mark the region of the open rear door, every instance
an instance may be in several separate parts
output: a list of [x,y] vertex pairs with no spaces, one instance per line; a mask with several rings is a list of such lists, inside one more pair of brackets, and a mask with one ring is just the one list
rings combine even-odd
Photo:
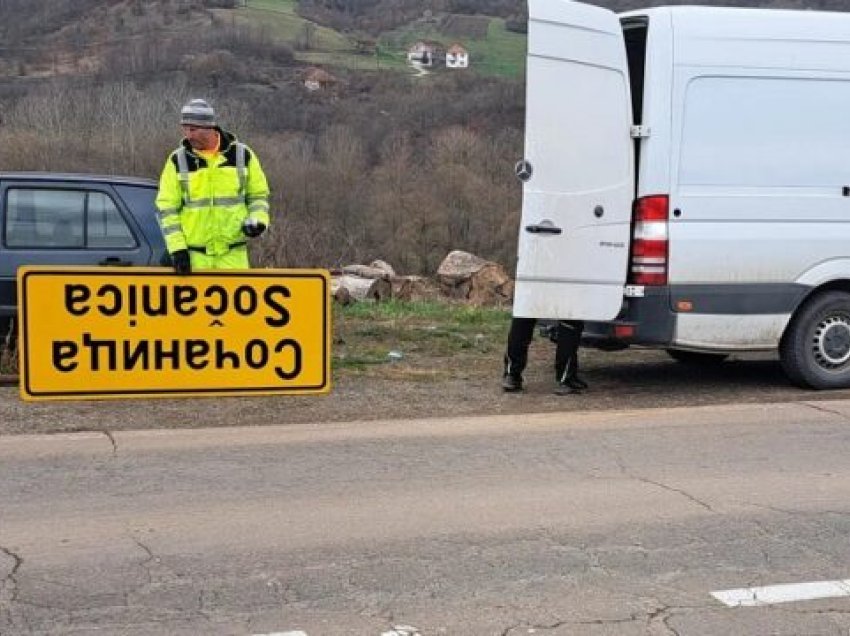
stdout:
[[541,318],[612,320],[621,308],[629,251],[631,208],[634,195],[634,153],[631,136],[631,107],[625,43],[618,16],[604,8],[563,0],[529,0],[525,160],[517,166],[517,175],[525,180],[519,242],[514,315]]

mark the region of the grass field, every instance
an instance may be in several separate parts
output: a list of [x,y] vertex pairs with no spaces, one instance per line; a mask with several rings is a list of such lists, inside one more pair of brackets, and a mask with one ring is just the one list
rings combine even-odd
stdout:
[[[269,29],[272,34],[290,45],[294,45],[298,36],[302,34],[308,21],[300,17],[296,11],[297,2],[293,0],[248,0],[247,7],[242,11],[247,19],[259,26]],[[351,43],[345,36],[332,29],[315,25],[315,30],[313,36],[314,46],[317,50],[340,53],[350,51]]]
[[[448,21],[452,34],[442,33],[437,23],[414,23],[383,35],[378,40],[379,47],[377,55],[359,55],[352,39],[332,29],[315,25],[311,50],[296,50],[295,44],[309,22],[297,15],[297,0],[248,0],[247,7],[239,10],[246,22],[268,29],[274,37],[293,47],[297,59],[302,63],[362,70],[390,69],[405,72],[413,72],[406,62],[406,52],[409,46],[418,39],[429,39],[448,45],[458,41],[470,51],[472,73],[509,77],[520,77],[524,71],[525,48],[525,36],[507,31],[503,19],[490,19],[484,34],[484,27],[489,18],[478,16],[458,16]],[[467,38],[451,30],[467,23],[475,27]]]
[[523,76],[526,50],[526,39],[524,35],[511,32],[506,29],[504,20],[491,17],[485,38],[465,38],[447,35],[440,30],[438,25],[414,23],[387,33],[381,37],[381,43],[388,50],[398,51],[402,59],[406,54],[407,47],[421,39],[436,41],[448,46],[456,42],[461,44],[470,52],[470,71],[484,75],[517,78]]
[[[293,47],[297,60],[304,63],[325,66],[333,66],[360,70],[391,69],[409,71],[404,56],[394,55],[387,51],[379,50],[378,55],[364,55],[357,53],[355,43],[348,37],[332,29],[316,25],[297,15],[297,0],[248,0],[246,8],[241,10],[246,21],[255,25],[269,30],[274,37]],[[299,50],[295,48],[296,41],[304,33],[306,24],[312,24],[315,28],[312,39],[312,46],[310,50]]]
[[491,308],[479,308],[445,302],[412,302],[390,301],[382,303],[357,303],[346,307],[334,306],[334,321],[333,366],[336,372],[359,373],[374,375],[389,374],[393,376],[419,380],[438,379],[442,368],[467,364],[473,366],[483,358],[489,362],[500,357],[510,316],[506,310]]
[[486,39],[464,42],[464,46],[469,50],[471,63],[475,65],[480,64],[483,73],[487,74],[517,78],[523,75],[525,67],[526,47],[526,39],[525,35],[508,31],[505,27],[505,20],[495,18],[491,20]]

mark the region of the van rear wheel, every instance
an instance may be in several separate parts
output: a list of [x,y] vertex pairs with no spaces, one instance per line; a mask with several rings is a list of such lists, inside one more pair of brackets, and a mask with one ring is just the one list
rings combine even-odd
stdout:
[[802,387],[818,389],[843,388],[850,387],[850,294],[840,291],[830,291],[819,294],[808,301],[794,316],[780,344],[780,362],[785,372],[794,383]]
[[719,354],[672,349],[667,349],[667,354],[673,359],[681,363],[693,365],[707,365],[720,364],[728,358],[728,354]]

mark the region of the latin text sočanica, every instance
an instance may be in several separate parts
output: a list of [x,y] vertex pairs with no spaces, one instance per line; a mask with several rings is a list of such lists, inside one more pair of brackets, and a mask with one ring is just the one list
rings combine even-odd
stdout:
[[283,285],[272,285],[259,291],[250,285],[241,285],[232,289],[216,284],[209,286],[201,292],[193,285],[166,285],[132,284],[123,289],[115,284],[108,283],[93,288],[84,284],[75,283],[64,285],[64,306],[68,314],[79,318],[93,311],[107,317],[124,316],[131,319],[144,316],[152,318],[178,315],[187,317],[202,312],[213,318],[219,318],[232,310],[242,316],[252,316],[261,311],[266,324],[272,327],[282,327],[290,322],[290,313],[283,303],[292,296],[289,288]]

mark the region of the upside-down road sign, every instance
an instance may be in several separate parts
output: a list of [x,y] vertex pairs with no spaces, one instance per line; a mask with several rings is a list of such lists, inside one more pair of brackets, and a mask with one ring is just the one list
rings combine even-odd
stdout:
[[165,268],[129,268],[34,266],[18,270],[18,297],[20,333],[20,391],[25,400],[130,398],[217,395],[316,394],[330,391],[330,348],[331,332],[329,278],[327,270],[203,270],[182,277]]

